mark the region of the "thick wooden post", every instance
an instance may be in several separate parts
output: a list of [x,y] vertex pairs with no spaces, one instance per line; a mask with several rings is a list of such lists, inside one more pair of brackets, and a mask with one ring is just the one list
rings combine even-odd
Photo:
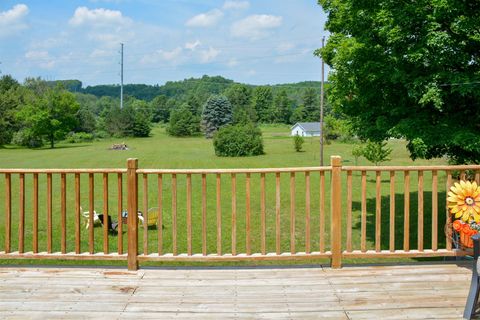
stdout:
[[138,177],[136,171],[138,167],[138,159],[127,159],[127,190],[128,232],[128,270],[134,271],[138,269],[138,197]]
[[341,156],[331,156],[331,164],[332,168],[331,179],[331,217],[332,221],[331,226],[331,250],[332,254],[331,261],[331,268],[341,268],[342,264],[342,239],[341,202]]

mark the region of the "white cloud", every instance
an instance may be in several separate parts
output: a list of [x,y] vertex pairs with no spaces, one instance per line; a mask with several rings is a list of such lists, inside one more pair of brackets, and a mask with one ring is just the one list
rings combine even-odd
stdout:
[[223,9],[228,10],[230,9],[237,10],[247,9],[250,5],[251,4],[247,1],[238,1],[228,0],[224,2]]
[[25,58],[39,66],[41,68],[46,69],[50,69],[54,67],[55,63],[55,58],[51,57],[48,51],[37,51],[33,50],[25,53]]
[[202,50],[200,53],[200,59],[202,63],[206,63],[210,62],[215,58],[217,57],[220,52],[221,51],[211,47],[210,46],[208,50]]
[[185,43],[185,48],[190,50],[195,51],[196,48],[200,45],[201,45],[201,42],[198,40],[197,40],[193,42],[189,42]]
[[25,17],[29,11],[28,7],[24,4],[17,4],[11,9],[6,11],[0,12],[0,37],[12,35],[22,30],[27,28],[27,24],[23,21]]
[[128,18],[123,16],[121,12],[116,10],[112,10],[100,8],[91,10],[86,7],[78,7],[75,11],[73,17],[69,21],[70,25],[75,26],[81,26],[85,25],[92,26],[122,26],[127,24],[132,21]]
[[191,18],[186,22],[186,26],[191,27],[208,27],[213,26],[223,17],[223,13],[219,9],[215,9],[208,12],[197,15]]
[[247,17],[234,23],[231,28],[231,32],[233,36],[241,38],[247,38],[253,40],[261,39],[269,35],[268,29],[270,30],[281,26],[283,18],[281,16],[265,15],[251,15]]
[[178,62],[182,55],[183,51],[184,50],[180,47],[176,47],[176,48],[170,51],[166,51],[161,49],[153,53],[145,55],[141,60],[140,62],[143,64],[150,64],[167,61],[170,62]]

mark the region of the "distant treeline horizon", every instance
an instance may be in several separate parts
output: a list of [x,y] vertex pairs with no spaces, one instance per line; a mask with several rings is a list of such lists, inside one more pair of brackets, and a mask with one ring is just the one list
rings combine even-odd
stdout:
[[[167,81],[164,85],[156,84],[152,85],[137,83],[124,84],[123,89],[124,95],[147,101],[153,100],[156,96],[161,95],[171,98],[184,95],[194,90],[197,90],[199,86],[203,87],[207,86],[209,91],[213,93],[220,93],[232,85],[237,84],[241,84],[253,88],[261,86],[266,86],[271,87],[274,93],[278,90],[285,89],[290,96],[295,97],[297,92],[306,88],[312,88],[320,94],[321,81],[304,81],[291,83],[256,85],[246,83],[236,82],[221,76],[209,76],[205,75],[200,78],[187,78],[183,80],[173,81]],[[119,98],[120,94],[120,84],[109,84],[89,85],[84,87],[81,80],[73,79],[68,80],[62,80],[46,81],[48,85],[55,86],[60,83],[67,91],[78,93],[90,94],[100,98],[104,96],[115,98]]]

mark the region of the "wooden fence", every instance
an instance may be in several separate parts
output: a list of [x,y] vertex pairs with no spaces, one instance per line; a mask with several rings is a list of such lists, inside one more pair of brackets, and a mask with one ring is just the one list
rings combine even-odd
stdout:
[[[5,182],[0,188],[4,196],[4,225],[0,224],[0,241],[4,243],[4,250],[0,252],[1,259],[17,259],[126,260],[131,271],[137,269],[140,261],[218,261],[306,259],[331,259],[332,267],[341,267],[342,259],[398,257],[430,257],[463,255],[468,253],[457,248],[445,234],[443,228],[450,218],[446,209],[446,190],[458,179],[480,180],[480,166],[430,166],[402,167],[396,166],[374,167],[342,166],[341,157],[332,157],[330,167],[316,167],[267,169],[229,169],[161,170],[139,169],[137,159],[128,159],[127,169],[0,169]],[[104,212],[102,228],[91,223],[85,228],[86,221],[94,221],[96,211]],[[109,219],[119,222],[116,231],[109,230]],[[131,214],[125,219],[126,213],[139,213],[144,222],[139,224],[139,215]],[[151,214],[155,220],[153,224],[148,222]]]

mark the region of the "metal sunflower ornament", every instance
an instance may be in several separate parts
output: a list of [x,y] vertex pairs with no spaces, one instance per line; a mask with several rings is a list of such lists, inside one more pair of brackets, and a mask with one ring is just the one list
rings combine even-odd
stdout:
[[465,181],[461,180],[460,183],[455,183],[450,189],[448,193],[448,207],[451,214],[455,216],[456,219],[460,219],[466,222],[474,221],[479,224],[480,220],[480,188],[476,182]]

